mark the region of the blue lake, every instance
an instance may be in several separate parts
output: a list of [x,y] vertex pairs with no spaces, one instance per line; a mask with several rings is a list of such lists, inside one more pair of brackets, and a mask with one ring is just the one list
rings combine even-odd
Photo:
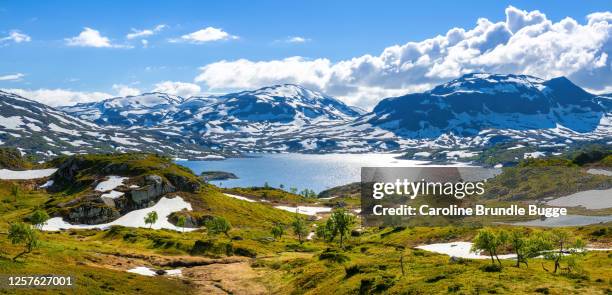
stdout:
[[240,179],[235,179],[211,182],[219,187],[236,187],[263,186],[267,183],[270,187],[278,187],[282,184],[287,189],[294,187],[299,190],[310,189],[317,193],[329,188],[360,181],[361,177],[361,167],[368,167],[466,167],[460,169],[466,172],[465,177],[470,178],[482,179],[491,177],[495,174],[499,173],[500,169],[476,168],[465,164],[439,165],[430,165],[428,161],[409,160],[395,159],[401,154],[306,154],[287,153],[283,154],[252,154],[244,158],[233,158],[217,161],[177,161],[177,163],[190,168],[197,174],[206,171],[221,171],[234,173]]
[[271,186],[276,187],[283,184],[286,189],[294,187],[300,190],[307,188],[317,192],[333,187],[359,181],[361,167],[408,167],[426,164],[426,161],[404,160],[394,159],[400,154],[255,154],[245,158],[234,158],[218,161],[177,161],[177,163],[188,167],[198,174],[204,171],[220,171],[231,172],[237,175],[239,179],[219,181],[212,182],[221,187],[263,186],[266,182]]

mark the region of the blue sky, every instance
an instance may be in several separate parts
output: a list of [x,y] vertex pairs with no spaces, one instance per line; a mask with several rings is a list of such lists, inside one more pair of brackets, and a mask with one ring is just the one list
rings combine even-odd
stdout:
[[[478,18],[485,18],[492,23],[505,22],[509,5],[527,13],[539,10],[553,25],[568,17],[585,26],[590,13],[612,11],[609,1],[335,1],[223,1],[0,1],[0,88],[22,90],[34,98],[56,105],[100,99],[104,96],[167,89],[182,95],[257,87],[270,83],[295,82],[336,95],[353,104],[369,107],[381,96],[421,90],[475,68],[463,65],[452,73],[410,73],[410,77],[420,74],[431,78],[423,81],[396,77],[386,78],[384,71],[374,77],[352,76],[344,80],[335,78],[346,72],[339,64],[369,55],[379,58],[385,49],[410,42],[421,42],[447,33],[450,29],[461,28],[467,31],[476,29]],[[583,87],[606,92],[612,84],[609,78],[598,77],[609,72],[595,73],[596,79],[586,79],[594,72],[585,73],[553,68],[549,72],[573,76]],[[610,47],[610,39],[594,41],[585,55],[592,54],[590,64],[603,63],[606,69],[610,62],[606,57]],[[512,67],[488,62],[482,69],[532,74],[526,65]],[[47,100],[34,90],[64,90],[65,99],[55,97]],[[88,27],[95,40],[74,39]],[[282,74],[268,76],[277,68],[255,62],[271,63],[276,61]],[[428,53],[421,53],[408,64],[414,64],[419,57],[435,58],[436,54]],[[151,30],[148,36],[127,38],[128,34],[141,32]],[[232,70],[241,72],[235,79],[211,77],[233,75]],[[502,32],[496,44],[504,44],[508,39]],[[244,58],[248,63],[218,64],[219,61],[235,62]],[[492,48],[479,47],[480,56]],[[300,56],[299,60],[286,61],[286,58]],[[608,15],[599,18],[608,24]],[[188,35],[209,28],[199,35]],[[365,64],[349,66],[354,69]],[[321,60],[320,64],[307,62]],[[430,63],[429,70],[437,64]],[[51,96],[60,94],[45,92]],[[209,69],[201,68],[213,64]]]

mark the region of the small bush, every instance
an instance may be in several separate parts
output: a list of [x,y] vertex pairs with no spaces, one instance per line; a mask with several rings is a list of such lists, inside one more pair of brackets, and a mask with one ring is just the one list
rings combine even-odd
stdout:
[[426,279],[425,282],[430,283],[438,282],[439,281],[446,278],[446,275],[437,275],[437,276],[430,278]]
[[608,229],[606,228],[601,228],[592,232],[591,235],[594,236],[600,237],[604,236],[608,234]]
[[461,284],[454,284],[450,286],[449,285],[447,289],[449,293],[454,293],[460,291],[463,285]]
[[351,259],[347,256],[332,249],[328,249],[319,255],[319,259],[322,260],[327,260],[332,262],[341,263],[342,263],[347,261]]
[[374,272],[376,271],[375,267],[370,265],[366,265],[356,264],[357,265],[352,265],[345,268],[345,274],[346,272],[345,278],[349,278],[357,274],[369,273]]
[[394,285],[394,281],[392,277],[382,276],[384,277],[365,278],[361,280],[359,290],[359,294],[374,294],[383,293]]
[[131,231],[126,233],[123,236],[123,240],[127,242],[134,243],[137,241],[138,235],[137,233]]
[[501,272],[502,268],[502,267],[497,264],[488,264],[480,268],[485,272]]
[[193,255],[201,255],[206,253],[212,250],[215,244],[211,241],[197,240],[194,244],[190,252]]
[[257,253],[253,250],[241,247],[237,247],[233,251],[235,255],[248,257],[253,258],[257,257]]

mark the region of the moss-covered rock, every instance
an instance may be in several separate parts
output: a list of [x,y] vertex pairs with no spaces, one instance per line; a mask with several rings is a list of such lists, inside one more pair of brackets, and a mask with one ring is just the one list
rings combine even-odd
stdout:
[[168,158],[152,154],[138,153],[129,153],[127,154],[112,154],[78,155],[65,157],[61,157],[52,161],[53,166],[58,167],[58,171],[53,175],[54,184],[51,190],[58,191],[70,188],[74,189],[78,189],[91,183],[93,179],[98,179],[107,175],[115,175],[131,177],[150,175],[157,175],[162,177],[162,180],[167,180],[172,186],[181,191],[195,192],[200,189],[201,182],[198,177],[191,172],[188,168],[175,164]]
[[101,224],[110,222],[120,217],[121,215],[117,209],[100,202],[85,201],[73,207],[65,208],[61,210],[64,219],[70,223],[83,224]]

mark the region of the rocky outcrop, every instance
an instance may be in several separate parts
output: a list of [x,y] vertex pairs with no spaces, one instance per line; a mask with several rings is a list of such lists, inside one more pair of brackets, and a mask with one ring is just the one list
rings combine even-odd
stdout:
[[[142,184],[137,188],[129,190],[117,188],[115,190],[124,192],[123,196],[116,198],[101,197],[102,192],[92,192],[79,198],[57,205],[63,209],[59,212],[66,220],[72,223],[89,224],[97,224],[110,222],[131,211],[148,207],[153,205],[164,195],[176,191],[175,187],[160,176],[156,175],[148,175],[141,178]],[[67,166],[63,171],[69,175],[71,170],[71,166]]]
[[161,176],[155,175],[148,175],[144,177],[145,185],[139,188],[131,190],[129,193],[129,199],[135,208],[142,208],[151,206],[160,199],[162,195],[176,191],[176,188],[171,184],[163,180]]
[[191,192],[195,192],[199,190],[201,186],[199,182],[180,175],[168,173],[164,175],[178,190],[182,191]]
[[120,217],[121,215],[117,210],[106,205],[102,203],[92,202],[87,202],[79,205],[79,206],[68,209],[64,217],[68,222],[78,224],[91,224],[89,225],[107,223],[112,221]]
[[191,228],[198,228],[204,225],[206,221],[211,219],[214,217],[210,216],[200,216],[199,218],[194,216],[190,215],[191,212],[187,212],[181,211],[183,212],[175,212],[171,214],[168,218],[169,222],[177,226],[178,218],[181,216],[185,218],[185,222],[184,227]]

